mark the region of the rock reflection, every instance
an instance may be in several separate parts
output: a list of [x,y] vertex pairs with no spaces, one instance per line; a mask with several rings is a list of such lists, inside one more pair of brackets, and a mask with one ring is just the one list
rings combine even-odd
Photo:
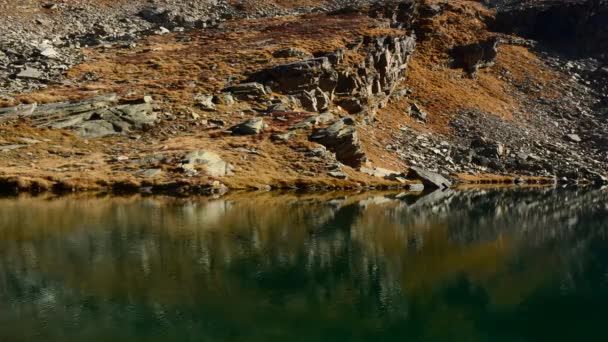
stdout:
[[[300,195],[292,193],[237,194],[218,199],[139,198],[96,198],[88,197],[0,199],[0,325],[0,340],[61,340],[68,337],[122,340],[165,340],[173,337],[182,340],[247,336],[254,340],[298,336],[316,339],[415,336],[426,339],[442,338],[457,331],[474,341],[484,334],[475,327],[483,312],[513,312],[544,289],[558,288],[561,293],[576,293],[581,288],[603,287],[607,261],[601,252],[608,226],[608,193],[602,190],[519,189],[513,190],[474,190],[439,192],[424,196],[402,193]],[[456,294],[467,303],[448,301]],[[590,268],[602,274],[589,275]]]

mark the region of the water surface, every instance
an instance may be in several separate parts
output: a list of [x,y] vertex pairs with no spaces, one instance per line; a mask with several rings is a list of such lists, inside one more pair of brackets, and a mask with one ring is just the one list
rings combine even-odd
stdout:
[[608,317],[608,192],[601,190],[519,189],[515,190],[473,190],[437,193],[422,197],[398,193],[324,194],[239,194],[217,199],[199,198],[192,199],[124,197],[0,198],[0,341],[539,341],[606,340],[605,322]]

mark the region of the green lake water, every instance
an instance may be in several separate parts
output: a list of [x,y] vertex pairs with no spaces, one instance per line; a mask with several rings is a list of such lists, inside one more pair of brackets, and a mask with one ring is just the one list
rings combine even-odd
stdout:
[[417,196],[403,193],[341,193],[307,194],[285,193],[233,194],[220,198],[110,197],[73,196],[0,198],[0,341],[439,341],[608,341],[608,190],[550,189],[481,190],[477,189]]

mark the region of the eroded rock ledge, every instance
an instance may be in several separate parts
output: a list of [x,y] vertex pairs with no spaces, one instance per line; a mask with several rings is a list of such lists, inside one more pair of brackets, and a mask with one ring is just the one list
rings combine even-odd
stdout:
[[35,104],[0,109],[0,121],[17,118],[26,120],[34,127],[42,127],[56,129],[69,129],[74,131],[83,138],[99,138],[119,134],[126,134],[130,132],[145,130],[154,127],[159,119],[153,103],[151,97],[145,97],[140,100],[120,101],[114,93],[82,101],[53,103],[40,105]]
[[[257,72],[248,78],[247,82],[256,82],[266,85],[276,92],[283,94],[296,96],[306,110],[317,112],[328,110],[333,103],[339,105],[351,114],[365,113],[372,117],[377,110],[385,106],[398,85],[403,79],[410,59],[415,49],[415,37],[406,35],[399,37],[367,37],[350,45],[349,49],[341,50],[319,57],[281,65]],[[361,59],[357,64],[351,61]]]

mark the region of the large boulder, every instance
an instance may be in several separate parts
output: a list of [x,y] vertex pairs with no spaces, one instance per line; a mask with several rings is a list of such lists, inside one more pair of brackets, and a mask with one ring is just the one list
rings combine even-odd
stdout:
[[232,127],[230,130],[233,134],[238,135],[253,135],[262,133],[266,126],[265,121],[261,118],[257,117],[247,120],[244,122]]
[[222,92],[230,92],[235,97],[241,99],[253,99],[265,96],[267,94],[266,89],[263,84],[255,82],[249,82],[245,83],[239,84],[224,88]]
[[411,166],[407,177],[410,179],[416,179],[422,181],[426,189],[439,189],[443,190],[448,189],[452,187],[452,183],[447,179],[441,175],[437,173],[430,171],[417,167]]
[[202,150],[196,150],[187,154],[182,158],[181,165],[182,169],[188,172],[197,172],[197,169],[201,169],[210,176],[217,177],[225,176],[233,174],[234,167],[230,164],[226,162],[217,154],[213,152]]
[[474,75],[481,68],[489,67],[495,64],[498,51],[498,47],[500,40],[498,37],[493,37],[488,39],[470,44],[456,47],[451,51],[452,58],[454,59],[453,66],[457,68],[462,68],[470,75]]
[[329,127],[316,130],[311,137],[311,140],[320,143],[336,154],[336,159],[346,165],[353,167],[358,168],[367,162],[367,157],[362,149],[355,125],[355,121],[351,118],[343,118],[332,123]]

